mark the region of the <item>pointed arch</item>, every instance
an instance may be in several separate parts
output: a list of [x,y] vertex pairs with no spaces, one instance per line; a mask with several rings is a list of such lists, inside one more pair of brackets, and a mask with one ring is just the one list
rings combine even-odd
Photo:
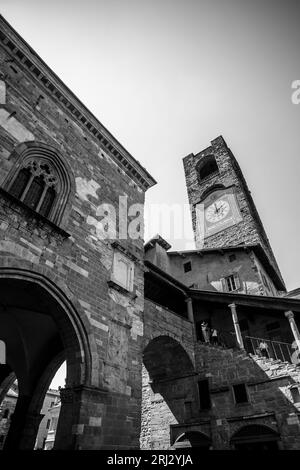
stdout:
[[20,144],[13,152],[10,157],[13,164],[11,169],[4,183],[4,189],[23,202],[34,210],[58,225],[64,225],[71,207],[71,202],[75,193],[75,179],[71,168],[66,160],[58,149],[48,144],[33,141]]

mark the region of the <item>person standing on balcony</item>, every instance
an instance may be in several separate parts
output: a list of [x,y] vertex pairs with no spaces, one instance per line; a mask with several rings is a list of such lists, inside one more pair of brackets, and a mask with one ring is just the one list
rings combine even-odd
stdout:
[[263,340],[262,339],[259,345],[259,348],[261,355],[267,358],[269,357],[268,351],[268,347],[267,343]]
[[218,332],[214,327],[211,331],[211,337],[213,346],[214,345],[218,345]]

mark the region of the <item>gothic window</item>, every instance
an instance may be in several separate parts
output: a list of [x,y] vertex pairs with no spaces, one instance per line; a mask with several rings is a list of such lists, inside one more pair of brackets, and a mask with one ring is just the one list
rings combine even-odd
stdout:
[[46,217],[50,214],[53,205],[55,200],[58,178],[51,165],[42,160],[36,158],[25,161],[25,164],[17,174],[8,191],[14,196],[19,199],[32,209]]
[[64,217],[66,221],[65,209],[69,199],[71,191],[74,192],[75,185],[73,176],[71,171],[54,148],[42,143],[32,142],[28,142],[20,145],[20,148],[16,149],[12,157],[17,158],[16,164],[12,168],[4,184],[4,188],[14,197],[36,212],[47,218],[58,225]]

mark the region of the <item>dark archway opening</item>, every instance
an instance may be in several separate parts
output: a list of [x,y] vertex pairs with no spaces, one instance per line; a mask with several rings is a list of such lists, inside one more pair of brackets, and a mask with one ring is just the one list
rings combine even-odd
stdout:
[[177,438],[173,446],[174,449],[184,449],[197,448],[200,450],[210,450],[211,445],[211,441],[207,436],[200,432],[194,431],[190,432],[185,433]]
[[188,354],[179,342],[168,336],[160,336],[150,341],[144,351],[143,356],[144,369],[143,374],[143,408],[148,410],[144,415],[144,421],[142,425],[141,444],[142,448],[163,449],[170,448],[171,444],[170,439],[170,434],[171,426],[176,423],[185,424],[196,419],[199,414],[196,376],[193,364]]
[[18,383],[18,395],[14,411],[5,440],[3,448],[8,450],[19,449],[33,449],[35,445],[38,431],[43,416],[41,412],[47,391],[56,372],[65,359],[67,363],[67,372],[66,385],[80,384],[82,377],[82,347],[80,347],[80,339],[72,321],[61,302],[49,290],[43,287],[41,279],[36,282],[24,279],[2,277],[0,281],[1,300],[0,309],[0,326],[1,338],[6,344],[6,365],[1,365],[0,391],[9,385],[9,377],[14,373]]
[[235,450],[248,451],[256,451],[267,450],[272,451],[279,450],[278,443],[280,435],[270,428],[266,426],[262,425],[249,425],[243,427],[232,437],[231,442]]
[[194,373],[194,368],[190,358],[179,342],[168,336],[159,336],[151,341],[145,349],[143,355],[143,361],[146,368],[153,383],[165,379],[170,379]]
[[202,160],[201,160],[197,166],[198,176],[198,178],[200,182],[219,171],[217,163],[215,157],[212,155],[208,155]]

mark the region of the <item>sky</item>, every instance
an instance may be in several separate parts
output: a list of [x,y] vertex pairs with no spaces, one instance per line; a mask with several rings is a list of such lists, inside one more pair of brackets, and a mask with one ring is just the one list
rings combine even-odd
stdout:
[[[196,153],[209,146],[211,141],[221,134],[237,158],[248,184],[285,280],[288,290],[300,287],[300,252],[299,248],[300,218],[299,210],[300,198],[299,180],[300,174],[300,106],[292,103],[292,82],[300,79],[300,2],[288,0],[282,2],[271,0],[88,0],[82,1],[72,0],[0,0],[0,12],[6,19],[102,123],[143,166],[151,173],[158,183],[146,193],[146,207],[152,204],[188,204],[182,161],[187,154]],[[185,249],[185,240],[170,239],[173,249]]]

